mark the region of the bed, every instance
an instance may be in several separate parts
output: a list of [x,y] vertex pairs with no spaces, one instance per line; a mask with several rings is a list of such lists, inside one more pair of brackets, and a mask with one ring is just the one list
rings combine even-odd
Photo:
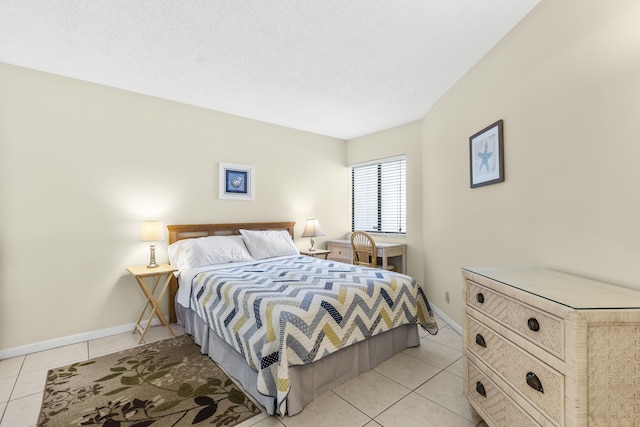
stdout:
[[426,296],[414,279],[401,274],[300,255],[294,245],[294,221],[261,223],[169,225],[169,256],[171,263],[180,269],[170,285],[170,320],[182,324],[198,345],[264,407],[269,414],[294,415],[316,397],[376,366],[406,348],[419,345],[418,324],[434,335],[438,328]]

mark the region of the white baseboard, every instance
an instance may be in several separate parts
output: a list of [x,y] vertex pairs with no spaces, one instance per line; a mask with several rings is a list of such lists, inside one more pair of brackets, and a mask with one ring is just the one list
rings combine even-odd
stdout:
[[[0,350],[0,360],[11,358],[47,350],[63,346],[75,344],[91,340],[102,338],[127,332],[131,333],[134,329],[135,323],[131,323],[110,328],[82,333],[74,335],[39,342],[22,346]],[[155,319],[151,322],[151,326],[156,326],[160,324],[159,319]],[[142,326],[146,324],[143,321]]]
[[453,329],[459,334],[462,335],[462,330],[461,326],[456,323],[437,307],[430,303],[430,305],[434,313],[443,320]]

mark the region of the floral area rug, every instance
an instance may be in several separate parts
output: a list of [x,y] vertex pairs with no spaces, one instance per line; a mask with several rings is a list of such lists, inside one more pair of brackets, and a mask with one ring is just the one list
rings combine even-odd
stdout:
[[213,426],[233,426],[261,412],[261,411],[208,356],[201,354],[199,348],[190,337],[185,335],[51,370],[48,374],[38,426],[43,427],[78,426],[133,427],[153,427],[202,425]]

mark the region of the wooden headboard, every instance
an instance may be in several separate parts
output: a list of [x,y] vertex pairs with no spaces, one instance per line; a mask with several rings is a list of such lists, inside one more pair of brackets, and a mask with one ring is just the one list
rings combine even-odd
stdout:
[[[261,222],[257,223],[243,223],[221,224],[203,224],[181,225],[167,225],[169,234],[168,241],[169,245],[178,241],[186,239],[213,236],[236,235],[240,234],[240,229],[257,230],[281,230],[286,229],[294,240],[294,222]],[[175,309],[175,298],[178,288],[178,282],[176,277],[172,276],[169,290],[170,294],[169,305],[169,312],[170,322],[174,323],[177,321]]]

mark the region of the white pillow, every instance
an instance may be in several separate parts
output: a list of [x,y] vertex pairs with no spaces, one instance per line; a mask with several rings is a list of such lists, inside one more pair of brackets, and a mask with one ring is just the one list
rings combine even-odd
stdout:
[[176,267],[180,270],[184,269],[180,267],[180,263],[187,262],[184,259],[184,249],[185,243],[189,240],[180,240],[175,242],[168,246],[168,252],[169,262],[172,266]]
[[241,261],[252,261],[253,259],[247,250],[243,240],[242,236],[210,236],[199,238],[182,240],[170,245],[168,251],[171,264],[177,267],[180,271],[190,269],[212,265]]
[[244,241],[251,255],[255,259],[262,259],[288,255],[299,255],[299,252],[287,230],[269,230],[265,231],[251,230],[242,230],[241,228],[240,232],[244,238]]

